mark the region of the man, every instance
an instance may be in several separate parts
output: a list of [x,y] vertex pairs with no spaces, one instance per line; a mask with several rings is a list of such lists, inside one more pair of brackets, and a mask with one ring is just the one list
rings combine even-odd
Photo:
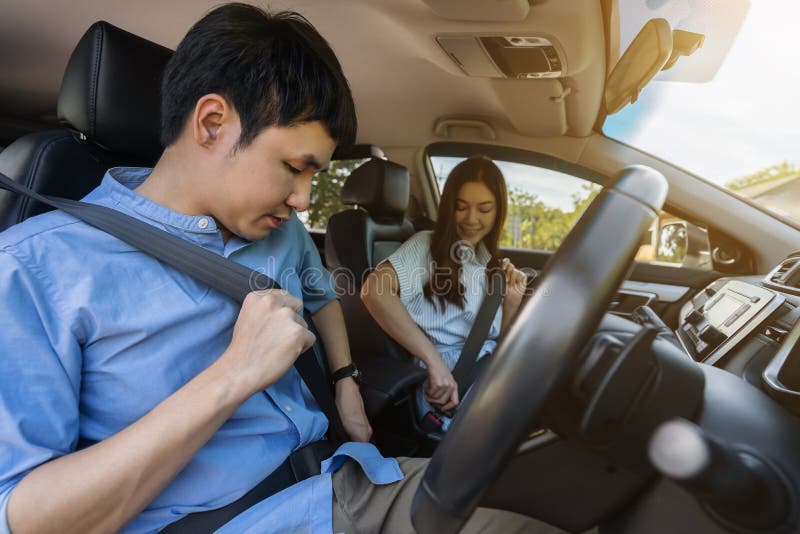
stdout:
[[[0,532],[157,531],[191,513],[220,508],[236,500],[280,466],[293,451],[323,438],[328,424],[292,366],[297,356],[315,342],[299,312],[308,308],[327,350],[332,371],[351,363],[341,311],[314,246],[294,213],[308,208],[311,177],[328,164],[336,144],[353,142],[356,126],[353,100],[340,66],[329,46],[303,18],[291,13],[269,15],[251,6],[232,4],[215,9],[193,26],[168,64],[162,86],[162,139],[166,151],[153,169],[113,168],[86,201],[111,207],[276,278],[286,290],[251,293],[240,310],[225,297],[110,236],[58,211],[33,218],[0,235],[0,300],[7,309],[0,318]],[[288,488],[230,521],[226,531],[409,531],[410,499],[425,465],[424,461],[385,459],[368,443],[346,443],[321,474]],[[336,404],[348,435],[356,441],[368,442],[371,432],[355,380],[347,378],[336,382]],[[470,528],[479,529],[490,522],[505,530],[531,526],[518,516],[481,512]]]

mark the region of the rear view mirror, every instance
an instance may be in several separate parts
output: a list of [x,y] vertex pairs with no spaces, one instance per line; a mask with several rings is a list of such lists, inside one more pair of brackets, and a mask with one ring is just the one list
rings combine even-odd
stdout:
[[670,58],[673,47],[673,41],[671,29],[667,21],[659,18],[650,20],[644,25],[615,66],[607,80],[604,95],[605,108],[608,115],[618,112],[626,105],[636,101],[640,92],[662,69]]
[[671,55],[662,70],[668,70],[674,65],[681,56],[690,56],[702,46],[705,40],[705,36],[701,34],[677,29],[673,31],[673,47]]

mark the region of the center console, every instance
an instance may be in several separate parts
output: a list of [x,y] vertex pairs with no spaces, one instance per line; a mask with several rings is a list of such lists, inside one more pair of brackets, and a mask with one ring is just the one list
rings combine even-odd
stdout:
[[757,327],[784,302],[785,297],[769,289],[736,280],[728,280],[710,285],[683,306],[681,313],[681,325],[677,332],[678,339],[686,351],[696,360],[711,364],[716,362]]

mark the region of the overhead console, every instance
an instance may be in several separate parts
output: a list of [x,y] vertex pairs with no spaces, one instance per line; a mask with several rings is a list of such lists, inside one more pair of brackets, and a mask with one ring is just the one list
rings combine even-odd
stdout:
[[711,285],[685,305],[681,311],[681,325],[677,332],[678,337],[685,350],[694,358],[708,364],[714,364],[752,332],[784,302],[785,297],[769,289],[736,280],[729,280]]
[[565,54],[553,37],[541,35],[513,35],[441,35],[435,39],[453,61],[469,76],[495,78],[524,79],[559,78],[567,72]]
[[530,9],[529,0],[507,0],[488,2],[484,0],[422,0],[437,15],[443,18],[453,20],[485,22],[503,22],[522,21],[528,16]]

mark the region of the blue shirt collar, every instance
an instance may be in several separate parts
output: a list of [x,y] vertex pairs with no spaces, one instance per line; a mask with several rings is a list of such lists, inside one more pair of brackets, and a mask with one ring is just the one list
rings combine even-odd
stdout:
[[[86,201],[112,204],[115,208],[159,224],[165,225],[180,233],[194,234],[198,237],[205,236],[199,243],[205,246],[209,244],[207,239],[219,235],[221,247],[221,234],[213,217],[209,215],[187,215],[170,209],[135,192],[134,189],[141,185],[152,172],[152,168],[128,167],[114,167],[106,172],[100,185],[85,198]],[[233,235],[224,246],[222,253],[227,256],[251,243],[237,236]]]
[[188,232],[211,234],[219,232],[214,218],[207,215],[187,215],[174,211],[155,202],[135,192],[135,188],[142,184],[152,171],[152,168],[116,167],[108,170],[95,194],[110,197],[114,203],[138,214],[142,217]]

